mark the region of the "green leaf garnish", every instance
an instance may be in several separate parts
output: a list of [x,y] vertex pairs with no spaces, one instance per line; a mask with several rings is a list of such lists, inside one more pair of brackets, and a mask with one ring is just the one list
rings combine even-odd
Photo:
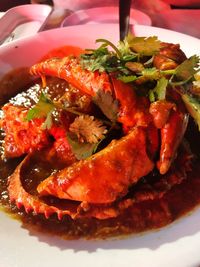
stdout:
[[94,97],[93,98],[94,103],[99,107],[105,116],[113,122],[116,122],[118,114],[119,109],[118,105],[118,101],[115,99],[113,97],[110,92],[106,92],[102,90],[98,90],[98,91]]
[[51,111],[47,114],[46,119],[43,124],[42,127],[42,129],[50,129],[53,123],[52,114],[53,110]]
[[146,68],[143,70],[142,70],[141,74],[138,78],[137,80],[138,84],[140,84],[144,83],[148,81],[159,80],[162,76],[161,72],[157,69],[154,67],[152,68]]
[[50,99],[45,95],[43,91],[42,91],[40,95],[39,100],[35,106],[29,110],[27,116],[27,120],[29,121],[35,118],[39,118],[46,117],[50,111],[51,112],[54,108],[54,105]]
[[132,57],[136,57],[136,54],[135,53],[131,51],[129,44],[127,40],[127,38],[123,39],[125,40],[119,42],[118,47],[118,51],[119,49],[122,58],[126,58],[124,57],[131,55]]
[[197,124],[200,132],[200,99],[186,94],[183,94],[182,97],[183,102],[184,102],[187,109],[189,113],[193,118]]
[[94,144],[95,143],[79,143],[77,139],[73,139],[70,135],[71,134],[67,134],[67,138],[72,150],[72,151],[77,159],[79,160],[84,159],[91,156],[96,150],[99,144],[99,142]]
[[93,72],[97,70],[100,72],[102,72],[106,71],[106,70],[105,66],[108,59],[108,55],[103,55],[103,56],[95,58],[91,58],[87,60],[82,61],[82,64],[83,68],[87,69],[88,70]]
[[109,72],[113,72],[117,70],[119,63],[117,56],[113,53],[107,50],[109,49],[106,48],[101,46],[97,49],[90,52],[92,53],[88,54],[85,54],[81,55],[80,62],[80,63],[82,67],[83,68],[93,72],[97,70],[100,72],[105,72],[105,71]]
[[164,100],[166,96],[166,91],[168,83],[168,80],[164,77],[163,77],[157,81],[157,84],[155,88],[151,90],[149,90],[149,98],[151,102],[153,102],[157,100]]
[[104,39],[97,39],[96,42],[99,43],[99,42],[103,43],[104,48],[106,46],[110,46],[116,53],[119,58],[122,56],[120,51],[119,50],[113,43],[108,40]]
[[194,74],[198,72],[198,68],[200,61],[200,57],[199,57],[196,55],[195,55],[187,59],[183,62],[175,69],[175,73],[174,74],[170,80],[171,84],[175,85],[179,85],[183,84],[187,82],[192,78],[194,77]]
[[52,113],[55,108],[55,107],[52,101],[45,95],[43,91],[42,91],[38,101],[36,105],[28,111],[26,119],[29,121],[36,118],[46,118],[46,119],[43,125],[43,128],[50,128],[52,124]]
[[193,88],[192,86],[193,92],[194,94],[200,97],[200,71],[199,71],[194,75]]
[[161,75],[160,71],[154,67],[152,68],[146,68],[143,70],[142,71],[142,76],[144,77],[148,80],[156,80],[160,79]]
[[156,36],[148,37],[135,37],[134,35],[130,34],[126,37],[126,40],[129,46],[134,52],[139,54],[143,56],[151,56],[153,55],[160,50],[160,42]]

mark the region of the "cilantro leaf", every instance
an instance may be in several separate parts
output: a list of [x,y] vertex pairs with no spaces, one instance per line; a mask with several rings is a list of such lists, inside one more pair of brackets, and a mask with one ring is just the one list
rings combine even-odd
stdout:
[[160,42],[156,36],[148,37],[135,37],[134,35],[130,34],[126,37],[126,40],[130,48],[135,52],[143,56],[151,56],[153,55],[160,50]]
[[200,99],[186,94],[183,94],[182,97],[183,102],[184,102],[187,109],[189,113],[194,119],[198,126],[200,132]]
[[121,55],[126,55],[131,53],[131,51],[128,43],[126,37],[123,41],[119,41],[118,47],[118,51],[119,50]]
[[157,95],[158,100],[164,100],[166,96],[166,91],[168,83],[168,80],[164,77],[163,76],[160,80],[159,79],[155,88],[155,91]]
[[159,80],[162,76],[160,71],[154,67],[152,68],[147,68],[143,69],[140,76],[139,77],[138,76],[137,83],[140,84],[144,83],[148,81]]
[[104,44],[101,46],[105,46],[103,47],[108,46],[110,46],[115,52],[116,54],[120,59],[121,55],[121,54],[119,50],[113,43],[108,40],[104,39],[97,39],[96,41],[97,43],[100,42]]
[[100,72],[105,72],[105,71],[109,72],[113,72],[117,70],[120,62],[119,61],[117,57],[117,56],[112,53],[107,53],[103,54],[103,52],[101,53],[102,52],[97,53],[98,49],[94,51],[93,54],[83,55],[81,57],[80,63],[82,67],[83,68],[93,72],[97,70]]
[[50,129],[52,125],[53,121],[52,116],[53,109],[52,111],[50,111],[47,115],[46,119],[43,124],[42,127],[42,129]]
[[152,68],[146,68],[142,70],[142,76],[149,80],[158,80],[161,76],[160,71],[154,67]]
[[72,151],[77,159],[79,160],[84,159],[91,156],[96,150],[99,143],[79,143],[77,139],[73,139],[71,135],[70,137],[70,134],[67,134],[67,138],[72,150]]
[[151,90],[149,90],[149,98],[151,102],[153,102],[157,100],[164,100],[166,96],[166,91],[168,83],[168,80],[164,77],[163,77],[157,81],[157,84],[155,88]]
[[119,52],[120,50],[121,58],[125,59],[126,56],[130,56],[131,55],[134,59],[137,55],[133,52],[131,50],[129,44],[127,40],[127,38],[123,39],[125,40],[119,42],[118,47]]
[[108,47],[106,47],[103,45],[102,45],[97,49],[93,50],[93,53],[91,53],[95,56],[93,57],[97,57],[107,55],[109,54],[109,52],[107,48]]
[[198,71],[194,76],[195,81],[194,79],[193,84],[193,88],[192,86],[193,90],[192,89],[193,92],[194,93],[199,96],[200,96],[200,71]]
[[175,70],[175,72],[171,79],[172,83],[174,79],[178,81],[181,81],[186,82],[194,76],[194,75],[198,70],[198,65],[200,62],[200,57],[199,57],[196,54],[188,59],[187,59],[178,66]]
[[126,62],[124,63],[132,61],[137,59],[137,55],[132,53],[124,55],[123,55],[121,59],[121,62]]
[[105,65],[108,59],[108,55],[104,55],[96,58],[91,58],[87,60],[82,61],[82,66],[86,69],[92,72],[96,71],[97,69],[99,72],[103,72],[107,69],[105,69]]
[[46,117],[50,111],[51,112],[54,108],[54,105],[51,100],[47,98],[47,97],[42,90],[38,103],[35,106],[29,110],[27,116],[27,120],[29,121],[35,118],[39,118]]
[[105,116],[113,122],[116,122],[118,114],[118,109],[119,109],[118,105],[118,101],[115,99],[113,97],[110,92],[106,92],[102,90],[98,90],[98,91],[94,97],[93,98],[94,103],[99,107]]
[[46,119],[43,125],[43,128],[50,128],[52,124],[52,113],[55,108],[55,107],[52,101],[45,95],[43,91],[42,91],[40,96],[39,99],[38,103],[32,108],[28,111],[26,119],[29,121],[36,118],[46,118]]

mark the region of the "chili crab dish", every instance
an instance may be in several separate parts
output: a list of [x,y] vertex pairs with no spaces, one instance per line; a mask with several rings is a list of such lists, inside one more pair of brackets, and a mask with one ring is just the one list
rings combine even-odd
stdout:
[[[200,201],[199,153],[198,149],[200,122],[200,89],[199,58],[196,54],[188,59],[178,44],[162,42],[156,37],[136,37],[130,34],[116,46],[106,39],[97,39],[100,46],[96,49],[81,49],[69,47],[62,47],[48,53],[41,61],[30,67],[27,74],[28,82],[25,87],[18,88],[19,92],[2,105],[0,125],[1,129],[1,204],[20,214],[21,218],[30,224],[37,223],[40,227],[62,235],[75,237],[88,236],[94,237],[133,233],[164,226],[194,208]],[[20,76],[18,71],[11,74]]]

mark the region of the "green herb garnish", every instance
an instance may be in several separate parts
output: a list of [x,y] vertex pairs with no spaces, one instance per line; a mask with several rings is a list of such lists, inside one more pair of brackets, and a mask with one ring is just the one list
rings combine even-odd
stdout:
[[106,92],[102,90],[98,90],[98,91],[94,97],[93,98],[94,103],[98,106],[106,117],[113,122],[116,122],[119,110],[118,103],[119,102],[115,99],[113,97],[110,92]]
[[173,85],[181,85],[188,82],[190,79],[194,78],[195,73],[197,73],[199,69],[199,65],[200,59],[197,55],[195,55],[187,59],[183,62],[176,68],[174,73],[170,80],[170,83]]
[[153,102],[159,100],[164,100],[166,96],[166,91],[168,83],[168,80],[166,78],[162,77],[162,78],[158,80],[155,88],[151,90],[149,90],[149,98],[151,102]]
[[197,124],[200,132],[200,98],[195,97],[185,94],[183,94],[182,97],[183,102],[184,102],[187,109],[189,113],[193,118],[196,123],[197,123]]
[[52,101],[48,98],[46,94],[42,91],[40,95],[39,100],[35,106],[29,110],[26,119],[29,121],[36,118],[46,118],[45,122],[44,122],[43,126],[44,130],[46,128],[50,129],[52,125],[52,112],[54,111],[55,107]]
[[67,139],[71,147],[72,151],[77,159],[79,160],[84,159],[91,156],[93,154],[94,154],[99,144],[99,142],[97,143],[81,143],[77,140],[79,139],[74,138],[69,134],[67,134]]
[[153,55],[160,50],[160,42],[156,36],[148,37],[135,37],[134,35],[130,34],[126,37],[126,40],[128,44],[130,49],[141,56],[151,56]]

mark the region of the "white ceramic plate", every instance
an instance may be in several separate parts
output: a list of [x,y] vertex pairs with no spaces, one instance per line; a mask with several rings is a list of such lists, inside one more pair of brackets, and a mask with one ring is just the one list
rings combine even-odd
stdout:
[[[41,234],[32,233],[22,227],[21,223],[12,219],[4,213],[0,211],[0,267],[47,267],[63,266],[78,267],[82,266],[93,267],[128,267],[132,266],[139,267],[192,267],[200,265],[200,209],[197,209],[195,212],[158,231],[132,236],[122,240],[88,241],[83,240],[75,241],[67,241]],[[118,25],[107,25],[87,25],[58,29],[37,34],[33,37],[26,38],[11,43],[0,48],[0,76],[9,70],[21,66],[29,66],[35,62],[50,49],[66,44],[73,45],[78,45],[84,48],[94,46],[95,39],[100,38],[106,38],[114,42],[118,41]],[[200,55],[200,40],[192,37],[167,30],[150,27],[135,25],[133,30],[137,36],[147,36],[154,35],[158,36],[161,40],[176,43],[180,43],[182,48],[186,53],[189,56],[195,53]]]
[[[118,23],[119,19],[118,11],[118,7],[102,7],[98,8],[94,8],[83,10],[78,11],[74,13],[66,18],[64,20],[62,24],[63,27],[67,26],[71,26],[81,24],[87,24],[108,23]],[[130,24],[134,24],[132,25],[138,24],[151,26],[151,20],[149,16],[139,10],[131,9],[130,16]]]

